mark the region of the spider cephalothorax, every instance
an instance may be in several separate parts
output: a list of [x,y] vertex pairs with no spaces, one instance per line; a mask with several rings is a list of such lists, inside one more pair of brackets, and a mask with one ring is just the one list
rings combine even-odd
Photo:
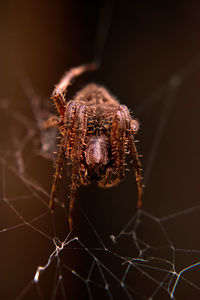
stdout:
[[90,65],[80,66],[72,69],[64,76],[54,90],[52,97],[60,116],[56,118],[54,117],[47,123],[51,125],[57,125],[61,134],[61,141],[56,163],[56,170],[53,183],[50,202],[50,207],[52,210],[58,178],[61,176],[62,167],[65,155],[70,160],[72,168],[72,180],[70,196],[69,224],[71,229],[73,228],[72,211],[74,204],[76,188],[80,185],[86,185],[90,184],[92,180],[95,180],[99,186],[104,188],[111,187],[119,183],[125,176],[126,157],[130,156],[135,173],[138,189],[138,208],[141,204],[142,187],[141,178],[141,167],[134,141],[134,134],[136,134],[139,126],[137,121],[131,118],[128,108],[124,105],[120,105],[118,101],[104,88],[95,84],[89,84],[78,92],[73,100],[66,102],[65,97],[66,90],[71,80],[82,73],[89,70],[92,70],[96,67],[92,64]]

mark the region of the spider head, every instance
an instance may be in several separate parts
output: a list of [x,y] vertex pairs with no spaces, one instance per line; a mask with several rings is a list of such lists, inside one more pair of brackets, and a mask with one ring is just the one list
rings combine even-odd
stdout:
[[98,167],[103,167],[108,164],[108,158],[107,141],[106,136],[102,135],[103,136],[91,136],[89,139],[87,146],[85,150],[85,155],[86,163],[88,166],[93,168]]

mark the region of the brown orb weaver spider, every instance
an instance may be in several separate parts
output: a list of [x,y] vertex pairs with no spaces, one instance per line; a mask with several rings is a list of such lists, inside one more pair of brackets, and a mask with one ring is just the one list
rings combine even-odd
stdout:
[[56,86],[51,97],[57,109],[59,116],[49,118],[45,123],[45,127],[57,126],[59,128],[61,139],[55,165],[55,171],[51,193],[49,206],[52,211],[53,207],[58,180],[61,176],[62,168],[64,161],[63,157],[70,159],[72,167],[71,184],[69,211],[69,224],[71,231],[73,228],[73,220],[72,215],[75,199],[76,190],[79,185],[89,185],[92,179],[96,180],[99,187],[108,188],[116,185],[125,178],[125,157],[130,155],[135,174],[138,190],[138,202],[137,207],[141,207],[142,189],[141,164],[139,160],[137,151],[134,140],[134,136],[137,132],[139,127],[138,121],[131,118],[128,108],[124,105],[120,105],[118,101],[103,87],[95,84],[88,84],[77,93],[73,100],[66,102],[65,96],[70,83],[76,77],[87,71],[96,70],[96,64],[89,64],[73,68],[68,71]]

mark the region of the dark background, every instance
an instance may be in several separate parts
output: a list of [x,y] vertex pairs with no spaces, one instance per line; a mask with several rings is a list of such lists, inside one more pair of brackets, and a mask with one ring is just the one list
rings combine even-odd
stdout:
[[[195,57],[191,74],[180,84],[168,122],[162,133],[155,159],[145,191],[143,208],[154,216],[160,218],[198,205],[200,190],[199,182],[200,150],[199,133],[200,87],[200,68],[196,67],[199,63],[200,47],[200,1],[115,1],[111,24],[108,30],[108,37],[100,59],[102,63],[99,71],[85,78],[105,85],[119,99],[120,103],[127,105],[140,122],[138,150],[144,156],[142,160],[144,168],[147,166],[152,144],[158,125],[163,103],[166,98],[166,93],[161,94],[159,98],[144,111],[140,109],[147,99],[183,67],[188,72],[187,64]],[[37,93],[48,101],[54,86],[66,69],[91,61],[94,56],[97,27],[102,21],[109,6],[100,13],[104,1],[8,1],[0,3],[0,99],[8,99],[12,110],[17,110],[33,120],[30,106],[20,85],[20,77],[23,72],[30,80]],[[109,235],[119,233],[136,211],[137,193],[134,183],[134,174],[131,169],[126,180],[117,187],[107,190],[101,190],[94,186],[86,189],[81,189],[78,195],[78,201],[102,239],[110,246]],[[42,248],[43,242],[37,245],[37,256],[35,253],[36,237],[30,238],[30,244],[20,248],[27,233],[22,233],[19,228],[17,233],[4,234],[1,244],[5,265],[2,266],[4,274],[1,279],[0,299],[13,299],[33,277],[36,267],[46,262],[48,256]],[[174,248],[199,249],[200,245],[198,237],[199,213],[194,214],[190,213],[185,220],[177,218],[167,224],[167,230]],[[28,174],[39,181],[50,191],[53,168],[50,162],[37,163],[37,158],[29,163]],[[2,153],[12,151],[10,136],[14,134],[12,122],[3,112],[0,123]],[[77,227],[76,232],[88,242],[92,243],[87,234],[83,216],[77,207],[76,219]],[[16,179],[8,175],[7,182],[12,191],[18,195]],[[13,218],[10,209],[3,211],[3,228],[11,226],[4,220]],[[195,262],[184,257],[180,261],[180,269]],[[24,207],[18,207],[22,215],[28,214],[29,208],[27,203]],[[26,261],[27,267],[25,271],[20,266],[28,251],[29,257]],[[145,236],[152,236],[151,228],[146,226]],[[62,232],[63,220],[58,226]],[[64,229],[60,236],[64,238],[66,233]],[[183,299],[180,290],[177,299]],[[26,299],[36,299],[32,294]],[[8,248],[16,249],[12,254]],[[71,299],[76,299],[75,296],[67,296]],[[30,261],[32,268],[28,268]],[[75,288],[77,295],[79,288]],[[84,298],[79,295],[77,299]]]

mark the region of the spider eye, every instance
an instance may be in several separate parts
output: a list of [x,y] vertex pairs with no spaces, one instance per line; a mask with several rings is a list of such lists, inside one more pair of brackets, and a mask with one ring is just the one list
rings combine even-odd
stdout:
[[134,134],[136,134],[139,128],[139,124],[137,120],[132,120],[131,123],[131,129],[132,129]]

